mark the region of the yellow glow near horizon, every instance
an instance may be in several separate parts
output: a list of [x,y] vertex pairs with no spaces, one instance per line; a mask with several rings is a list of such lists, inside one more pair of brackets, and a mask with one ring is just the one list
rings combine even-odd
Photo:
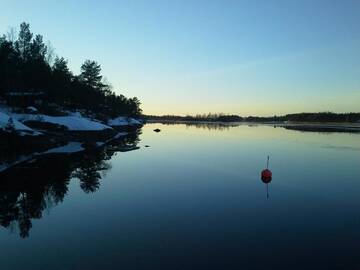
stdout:
[[220,104],[212,103],[188,102],[184,101],[174,102],[169,101],[165,102],[151,102],[147,103],[145,99],[143,103],[143,108],[144,114],[151,115],[191,115],[209,113],[216,113],[235,114],[245,116],[253,115],[254,116],[265,116],[282,115],[291,113],[308,112],[320,112],[329,111],[338,113],[355,112],[360,112],[360,94],[346,97],[330,98],[323,97],[322,101],[308,99],[268,103],[265,101],[250,103],[242,103],[240,100],[239,103],[232,102]]

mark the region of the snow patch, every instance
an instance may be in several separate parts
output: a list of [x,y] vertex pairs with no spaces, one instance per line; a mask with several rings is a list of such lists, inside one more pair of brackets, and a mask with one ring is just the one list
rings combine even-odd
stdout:
[[[19,131],[19,135],[22,136],[30,135],[35,136],[41,135],[41,133],[37,132],[30,128],[13,118],[13,122],[15,130],[18,131]],[[10,116],[4,113],[0,112],[0,129],[1,129],[5,128],[8,123]]]
[[73,116],[52,116],[37,114],[39,115],[29,114],[13,114],[13,117],[22,122],[27,121],[37,121],[50,123],[55,124],[62,125],[66,127],[71,131],[97,131],[101,130],[112,129],[111,127],[103,124],[99,122],[88,119],[83,117],[77,116],[71,115]]

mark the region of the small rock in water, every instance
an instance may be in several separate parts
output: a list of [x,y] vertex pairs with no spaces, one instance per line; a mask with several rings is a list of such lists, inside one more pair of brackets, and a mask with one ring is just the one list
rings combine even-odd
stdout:
[[149,145],[145,145],[145,147],[151,147]]
[[154,132],[160,132],[162,130],[158,129],[154,129]]

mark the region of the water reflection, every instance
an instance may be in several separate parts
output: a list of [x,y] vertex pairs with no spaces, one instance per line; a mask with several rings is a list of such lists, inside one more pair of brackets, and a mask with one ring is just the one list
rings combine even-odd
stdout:
[[184,121],[174,122],[167,121],[165,122],[157,122],[168,126],[177,125],[184,125],[187,127],[194,127],[200,129],[226,131],[232,128],[238,127],[242,125],[247,125],[248,127],[269,126],[276,128],[283,128],[289,130],[304,132],[308,132],[327,133],[329,134],[334,133],[360,133],[360,125],[351,123],[347,125],[345,124],[332,124],[334,125],[324,123],[316,124],[307,123],[299,124],[288,124],[279,122],[277,123],[269,123],[237,122],[188,122]]
[[89,154],[84,156],[78,167],[71,174],[72,178],[76,178],[79,179],[81,188],[85,193],[89,193],[94,192],[100,187],[100,180],[102,176],[100,172],[105,172],[111,168],[111,165],[105,161],[111,158],[112,154],[108,155],[105,151],[98,156]]
[[0,225],[13,231],[17,227],[22,238],[28,237],[32,226],[32,220],[42,218],[44,210],[50,209],[63,201],[68,191],[68,187],[71,179],[78,179],[82,190],[86,193],[94,192],[100,188],[100,181],[111,168],[109,161],[115,152],[125,149],[128,151],[138,149],[137,145],[140,141],[139,136],[140,133],[133,133],[128,136],[109,145],[102,149],[79,155],[64,158],[64,156],[51,156],[39,158],[36,162],[30,163],[10,170],[0,174]]
[[287,125],[281,126],[286,129],[291,130],[302,132],[313,132],[329,134],[334,133],[360,133],[360,129],[359,125],[330,125],[326,124],[322,125],[310,124],[306,125],[302,124],[297,124],[299,125]]
[[163,125],[177,125],[182,124],[186,126],[187,127],[194,127],[198,129],[215,130],[223,131],[228,130],[232,127],[237,127],[242,124],[238,123],[231,123],[211,122],[198,122],[200,123],[194,122],[162,122]]

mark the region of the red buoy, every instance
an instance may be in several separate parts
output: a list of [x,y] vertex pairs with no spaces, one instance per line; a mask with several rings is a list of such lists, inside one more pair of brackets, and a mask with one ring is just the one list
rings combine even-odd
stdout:
[[262,171],[261,174],[261,178],[262,182],[266,184],[267,199],[268,197],[269,199],[268,184],[271,182],[272,178],[272,172],[268,169],[269,163],[269,157],[268,155],[267,162],[267,168]]
[[269,155],[267,158],[267,165],[266,169],[264,169],[261,173],[261,178],[264,183],[266,183],[266,184],[271,182],[272,178],[272,172],[268,169],[269,165]]
[[262,171],[261,174],[261,178],[264,183],[266,183],[266,184],[271,182],[272,178],[272,172],[268,169],[266,169]]

